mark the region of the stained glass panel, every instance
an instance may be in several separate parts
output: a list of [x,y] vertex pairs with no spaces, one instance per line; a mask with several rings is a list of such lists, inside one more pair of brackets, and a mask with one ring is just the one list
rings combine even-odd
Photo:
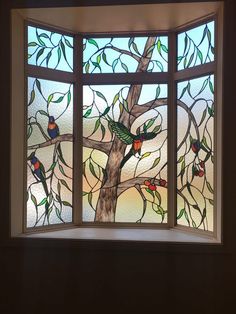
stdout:
[[83,68],[84,73],[118,73],[139,72],[143,71],[138,67],[142,58],[150,59],[148,68],[147,69],[148,72],[167,72],[168,48],[168,36],[158,36],[156,37],[145,37],[115,38],[88,38],[84,39],[83,44],[84,53],[83,54]]
[[214,29],[215,25],[214,21],[208,23],[179,34],[178,37],[178,47],[177,66],[178,70],[184,69],[214,61],[214,36],[215,38]]
[[28,150],[27,159],[27,227],[35,227],[52,224],[64,223],[72,221],[72,186],[73,148],[72,144],[73,128],[73,90],[72,85],[33,78],[28,78],[27,136],[27,146]]
[[109,85],[107,86],[84,86],[83,95],[83,134],[84,138],[83,159],[83,221],[110,222],[151,223],[167,223],[167,85]]
[[36,27],[28,26],[28,64],[45,67],[53,69],[61,70],[71,72],[73,71],[73,37],[49,31]]
[[213,173],[214,155],[214,76],[212,75],[178,83],[178,122],[177,143],[178,147],[177,152],[177,220],[178,224],[205,230],[213,231],[213,212],[214,190],[214,177]]

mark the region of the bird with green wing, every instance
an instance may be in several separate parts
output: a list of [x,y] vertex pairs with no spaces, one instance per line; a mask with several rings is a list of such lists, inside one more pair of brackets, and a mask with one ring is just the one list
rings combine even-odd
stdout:
[[124,157],[122,161],[121,160],[120,168],[122,168],[129,159],[137,154],[141,155],[141,149],[144,141],[150,140],[155,138],[156,137],[158,133],[151,132],[147,132],[141,133],[137,132],[138,134],[136,135],[132,134],[127,127],[125,127],[122,123],[113,121],[114,120],[109,120],[109,125],[112,131],[121,141],[127,145],[132,145],[130,150],[129,151]]

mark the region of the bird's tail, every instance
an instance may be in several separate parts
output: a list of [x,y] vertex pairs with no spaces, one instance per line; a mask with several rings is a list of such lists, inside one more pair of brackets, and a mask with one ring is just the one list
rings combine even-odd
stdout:
[[47,184],[45,180],[42,180],[43,187],[47,198],[45,205],[45,219],[46,217],[49,224],[49,205],[50,205],[48,201],[48,199],[49,193]]
[[124,156],[123,160],[122,160],[120,165],[120,169],[122,169],[125,163],[130,159],[133,154],[132,149],[131,149],[126,156]]

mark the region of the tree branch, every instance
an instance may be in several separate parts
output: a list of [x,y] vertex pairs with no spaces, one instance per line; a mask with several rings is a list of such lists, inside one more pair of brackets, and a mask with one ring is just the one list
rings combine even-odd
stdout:
[[64,135],[60,135],[53,139],[51,139],[42,143],[34,145],[29,146],[28,148],[29,150],[33,150],[35,149],[47,147],[54,144],[65,141],[72,142],[73,142],[73,135],[71,134],[62,134]]
[[[148,102],[142,105],[139,105],[135,104],[132,109],[131,112],[131,117],[130,119],[132,124],[134,120],[140,116],[148,111],[148,110],[167,105],[168,101],[166,98],[164,99],[156,99],[158,100]],[[197,123],[195,118],[190,108],[183,102],[179,100],[177,100],[177,105],[182,108],[188,113],[189,117],[193,124],[196,132],[197,137],[198,141],[200,138],[200,136]]]
[[[109,154],[112,144],[112,142],[101,142],[87,138],[84,137],[83,140],[83,146],[88,148],[97,149],[107,154]],[[64,141],[73,142],[73,135],[71,134],[62,134],[64,135],[60,135],[53,139],[51,139],[39,144],[29,146],[28,149],[31,150],[47,147],[51,145],[57,144]]]
[[83,146],[85,147],[99,150],[107,154],[108,155],[112,146],[112,142],[101,142],[87,138],[83,137]]
[[114,46],[111,46],[106,48],[111,48],[111,49],[121,53],[121,54],[125,54],[130,56],[134,58],[137,62],[141,62],[139,61],[142,59],[133,53],[127,50],[120,49]]

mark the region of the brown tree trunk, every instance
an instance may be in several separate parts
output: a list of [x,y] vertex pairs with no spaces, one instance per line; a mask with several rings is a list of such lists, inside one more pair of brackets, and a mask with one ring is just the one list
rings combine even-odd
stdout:
[[[126,145],[115,136],[108,158],[106,169],[106,177],[104,177],[102,187],[99,196],[96,209],[95,222],[114,222],[115,220],[116,209],[117,199],[117,192],[118,186],[120,182],[120,165],[125,153]],[[142,57],[138,66],[136,72],[146,72],[152,55],[152,52],[147,55],[148,49],[156,42],[156,37],[148,37],[143,54],[144,57]],[[142,88],[142,85],[131,85],[128,94],[127,99],[129,111],[131,111],[134,105],[138,103]],[[120,117],[119,122],[123,123],[129,130],[131,128],[130,121],[130,117],[129,113],[124,109]]]

